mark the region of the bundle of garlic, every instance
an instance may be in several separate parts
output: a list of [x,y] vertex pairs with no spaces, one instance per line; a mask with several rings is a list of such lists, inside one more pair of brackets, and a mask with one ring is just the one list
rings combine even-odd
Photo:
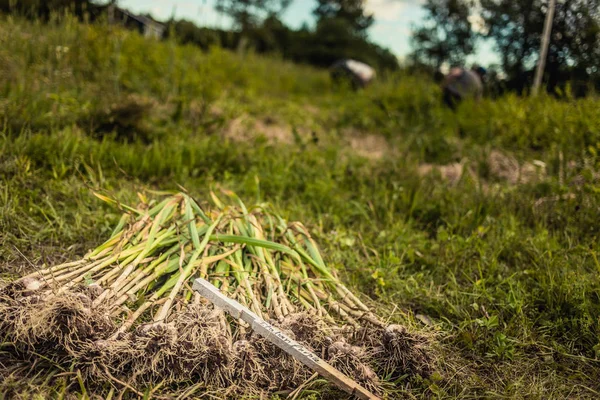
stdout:
[[[90,377],[136,376],[136,381],[150,385],[159,381],[178,382],[193,374],[206,386],[228,388],[234,382],[250,380],[255,391],[296,387],[310,377],[309,371],[271,345],[250,334],[242,322],[229,320],[223,313],[208,307],[191,288],[191,280],[201,276],[264,319],[272,321],[371,389],[381,392],[382,385],[374,370],[388,377],[398,376],[408,368],[406,360],[413,360],[410,369],[421,370],[430,363],[423,347],[425,340],[393,327],[385,327],[371,310],[339,280],[334,271],[326,265],[315,242],[305,227],[299,222],[288,223],[264,206],[248,208],[233,192],[224,192],[230,200],[227,205],[211,192],[213,207],[204,209],[186,193],[172,194],[157,203],[144,203],[136,208],[118,204],[126,211],[109,239],[80,260],[38,270],[11,283],[0,291],[0,310],[8,317],[0,325],[0,331],[26,353],[32,348],[57,362],[76,359]],[[115,200],[96,193],[101,200],[116,204]],[[393,345],[395,337],[403,337],[402,345]],[[409,337],[415,342],[406,346]]]

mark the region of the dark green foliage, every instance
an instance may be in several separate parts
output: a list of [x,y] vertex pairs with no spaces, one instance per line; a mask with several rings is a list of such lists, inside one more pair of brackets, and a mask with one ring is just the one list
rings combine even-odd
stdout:
[[[175,36],[181,43],[197,45],[205,50],[217,46],[232,50],[274,54],[296,62],[328,68],[335,61],[346,58],[354,58],[369,64],[380,71],[392,71],[398,69],[398,63],[395,55],[390,51],[371,42],[366,37],[366,30],[373,20],[371,16],[365,16],[362,1],[342,1],[340,7],[329,1],[320,5],[315,12],[319,17],[319,22],[314,30],[304,29],[294,30],[283,24],[278,15],[287,8],[291,0],[223,0],[217,2],[217,10],[231,16],[237,25],[231,30],[201,27],[188,20],[171,20],[166,22],[165,36],[170,37]],[[106,16],[107,6],[85,0],[54,0],[49,2],[34,0],[22,2],[13,2],[9,0],[0,0],[0,12],[35,19],[49,20],[68,13],[76,16],[81,20],[92,21]]]
[[347,58],[358,59],[382,71],[396,70],[399,66],[396,57],[389,51],[369,41],[366,37],[366,30],[373,22],[373,17],[365,14],[363,0],[327,0],[319,1],[314,11],[317,21],[314,31],[304,28],[297,30],[292,29],[283,24],[278,15],[291,2],[287,1],[254,1],[226,0],[217,3],[217,9],[230,15],[236,22],[238,30],[232,31],[224,31],[215,29],[199,28],[189,21],[171,21],[176,37],[184,43],[193,43],[205,49],[215,45],[234,50],[244,50],[249,48],[259,53],[275,53],[293,61],[327,68],[336,61]]
[[[569,0],[557,1],[546,67],[545,79],[549,91],[554,92],[565,89],[565,82],[571,81],[577,95],[585,93],[591,89],[586,85],[600,82],[600,72],[598,68],[600,61],[600,3],[596,0]],[[503,69],[507,73],[510,86],[519,91],[526,89],[532,80],[532,71],[538,57],[540,42],[548,1],[534,0],[517,1],[503,0],[482,0],[482,15],[489,29],[487,36],[493,40],[500,54]]]
[[244,31],[253,26],[257,25],[262,17],[266,15],[275,15],[285,10],[292,0],[217,0],[216,5],[216,10],[229,15],[235,22],[238,28]]
[[[544,0],[513,1],[509,0],[484,0],[477,2],[458,0],[428,0],[424,5],[426,16],[424,22],[415,29],[412,38],[413,46],[412,61],[415,67],[432,75],[445,61],[451,65],[463,65],[467,56],[474,55],[479,38],[494,44],[501,63],[492,69],[504,72],[505,78],[500,79],[498,74],[489,74],[489,92],[494,95],[508,90],[523,94],[532,86],[534,70],[539,58],[540,43],[548,2]],[[544,81],[548,92],[560,97],[581,96],[597,91],[600,85],[600,4],[597,0],[569,0],[557,1],[545,70]]]
[[240,31],[228,31],[209,28],[199,28],[189,21],[179,21],[171,22],[175,36],[182,42],[194,44],[206,50],[212,46],[220,46],[227,49],[236,50],[245,50],[250,49],[260,53],[273,53],[295,62],[323,67],[328,67],[336,61],[341,59],[350,58],[362,61],[381,71],[393,71],[398,69],[398,62],[395,55],[388,50],[368,41],[364,36],[355,33],[350,22],[340,18],[324,19],[319,22],[314,30],[304,29],[294,30],[284,25],[276,15],[270,15],[259,24],[248,27]]
[[0,12],[5,13],[10,13],[34,19],[39,19],[48,20],[53,14],[69,12],[81,18],[92,19],[98,17],[104,8],[93,1],[86,0],[0,0]]
[[445,61],[452,65],[462,65],[466,57],[474,52],[476,35],[473,31],[469,19],[471,11],[470,3],[463,0],[428,0],[423,6],[427,13],[423,24],[414,31],[412,40],[415,49],[413,55],[416,62],[431,66],[437,70]]
[[317,17],[318,23],[328,20],[336,19],[345,21],[356,34],[364,34],[367,29],[373,24],[374,20],[373,16],[366,13],[364,7],[365,0],[317,0],[317,6],[313,13]]

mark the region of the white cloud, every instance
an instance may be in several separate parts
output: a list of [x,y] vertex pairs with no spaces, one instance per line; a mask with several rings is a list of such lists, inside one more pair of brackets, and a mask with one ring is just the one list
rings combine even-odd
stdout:
[[399,19],[406,7],[410,6],[421,5],[424,0],[366,0],[366,7],[367,12],[372,13],[375,19],[379,21],[395,21]]

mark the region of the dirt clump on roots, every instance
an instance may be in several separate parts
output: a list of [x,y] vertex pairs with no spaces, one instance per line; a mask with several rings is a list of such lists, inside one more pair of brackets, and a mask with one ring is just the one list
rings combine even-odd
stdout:
[[[292,357],[264,338],[255,333],[250,331],[245,336],[241,337],[233,344],[235,357],[234,362],[234,371],[236,378],[254,387],[256,391],[265,394],[272,391],[296,388],[309,379],[313,372],[296,361]],[[283,333],[306,346],[320,356],[327,343],[326,333],[328,329],[324,323],[316,317],[305,313],[294,313],[285,317],[280,321],[268,321],[273,325],[280,329]]]
[[132,381],[139,386],[150,386],[159,383],[174,384],[187,381],[192,377],[212,387],[226,387],[231,380],[231,372],[230,367],[233,355],[230,336],[221,323],[222,313],[197,304],[191,304],[183,311],[177,314],[167,322],[156,322],[140,325],[128,333],[114,334],[83,346],[80,356],[90,365],[91,374],[110,379],[112,377]]
[[[278,391],[291,391],[308,381],[314,373],[264,338],[249,330],[244,333],[232,333],[230,322],[221,310],[213,309],[212,305],[195,302],[182,307],[163,322],[142,323],[126,333],[118,333],[118,327],[101,307],[94,307],[89,296],[89,288],[42,296],[34,290],[35,282],[19,282],[5,287],[0,291],[0,311],[5,317],[0,323],[0,334],[13,344],[13,350],[9,352],[15,362],[32,361],[36,358],[44,358],[62,366],[76,368],[90,385],[102,382],[126,382],[136,388],[149,387],[160,383],[175,386],[191,381],[202,382],[208,388],[223,390],[234,396],[253,395],[263,396]],[[287,335],[303,344],[345,374],[376,394],[383,395],[389,386],[381,377],[407,375],[426,375],[432,371],[432,359],[427,349],[427,339],[410,333],[404,327],[393,325],[386,328],[350,329],[329,325],[316,316],[305,313],[288,314],[279,321],[269,321]]]
[[414,332],[402,325],[393,324],[385,327],[371,327],[361,328],[353,332],[349,342],[357,346],[361,346],[369,350],[369,360],[372,366],[376,369],[379,376],[386,376],[390,380],[394,380],[402,376],[420,376],[426,378],[432,374],[436,367],[437,359],[431,347],[432,340],[430,336]]
[[34,280],[30,282],[26,280],[5,286],[0,293],[0,311],[3,316],[0,326],[0,334],[8,341],[15,345],[16,350],[25,354],[32,352],[51,355],[50,359],[56,361],[76,355],[82,344],[89,343],[113,330],[113,324],[101,308],[91,308],[91,300],[82,292],[66,292],[59,295],[52,295],[43,296],[37,293],[38,284]]

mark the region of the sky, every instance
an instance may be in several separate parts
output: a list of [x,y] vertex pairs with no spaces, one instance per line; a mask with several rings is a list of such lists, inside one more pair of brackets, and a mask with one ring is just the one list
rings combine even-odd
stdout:
[[[373,14],[375,21],[369,31],[370,40],[389,49],[400,59],[404,58],[411,50],[410,44],[411,28],[421,22],[425,15],[421,6],[423,0],[366,0],[366,9]],[[120,0],[119,5],[137,13],[149,13],[159,20],[165,20],[174,14],[176,19],[186,19],[194,21],[198,26],[205,26],[226,28],[230,26],[231,22],[229,18],[216,12],[214,8],[215,0]],[[315,22],[312,13],[316,2],[312,0],[294,0],[291,5],[281,17],[290,27],[299,28],[304,23],[311,25]],[[478,50],[477,56],[469,58],[468,63],[477,62],[487,65],[497,60],[489,44],[483,43]]]

